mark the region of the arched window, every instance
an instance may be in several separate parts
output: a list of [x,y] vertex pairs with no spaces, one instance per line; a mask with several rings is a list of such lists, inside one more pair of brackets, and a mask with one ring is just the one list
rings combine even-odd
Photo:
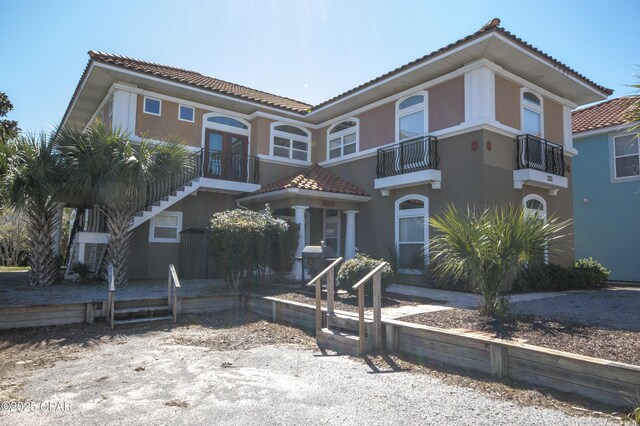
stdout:
[[427,108],[427,92],[420,92],[401,99],[396,104],[396,135],[397,141],[401,141],[425,135],[428,131]]
[[329,128],[327,136],[328,152],[328,158],[332,159],[355,153],[358,151],[358,137],[359,131],[358,120],[354,118],[349,119],[336,124]]
[[310,132],[301,127],[282,123],[273,123],[271,126],[271,139],[272,155],[274,156],[307,162],[309,162]]
[[397,200],[395,204],[395,239],[396,247],[398,252],[400,268],[408,272],[420,271],[428,259],[428,237],[429,233],[428,222],[428,198],[420,195],[411,194],[403,197]]
[[538,95],[530,91],[523,89],[521,93],[522,133],[528,134],[542,138],[543,136],[543,113],[542,98]]
[[220,115],[213,115],[215,116],[210,116],[206,118],[207,123],[212,123],[222,125],[239,129],[248,130],[248,125],[237,119],[232,117]]
[[[546,222],[547,218],[547,210],[546,201],[541,196],[533,194],[523,197],[523,205],[525,217],[533,217]],[[541,258],[534,260],[534,263],[549,263],[548,249],[545,245],[544,253],[541,254]]]

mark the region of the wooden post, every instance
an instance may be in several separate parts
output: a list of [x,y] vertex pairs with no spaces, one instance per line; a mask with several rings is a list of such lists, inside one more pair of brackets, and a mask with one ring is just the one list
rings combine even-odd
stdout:
[[374,337],[374,348],[379,350],[381,347],[381,271],[378,271],[373,277],[373,316],[374,322],[373,327]]
[[94,322],[94,304],[89,302],[86,306],[86,312],[85,321],[88,325],[89,324]]
[[277,305],[275,301],[272,301],[272,321],[273,323],[277,323]]
[[334,279],[334,270],[335,269],[331,268],[327,275],[327,315],[326,320],[327,328],[331,327],[330,326],[330,319],[334,313],[334,286],[335,288]]
[[491,373],[493,377],[504,378],[508,376],[508,372],[507,347],[501,345],[495,344],[490,344],[490,353]]
[[317,278],[315,282],[316,290],[316,332],[319,333],[322,328],[322,320],[321,297],[321,278]]
[[386,350],[389,352],[398,352],[399,347],[398,332],[398,328],[391,324],[386,324],[385,330]]
[[177,297],[177,289],[174,288],[173,295],[173,312],[174,322],[177,322],[178,311],[179,309]]
[[364,315],[364,286],[360,286],[358,289],[358,305],[359,327],[359,355],[365,354],[366,350],[366,327]]
[[169,266],[168,277],[168,281],[167,300],[167,304],[170,308],[171,307],[172,299],[171,300],[172,282],[172,276],[170,267]]

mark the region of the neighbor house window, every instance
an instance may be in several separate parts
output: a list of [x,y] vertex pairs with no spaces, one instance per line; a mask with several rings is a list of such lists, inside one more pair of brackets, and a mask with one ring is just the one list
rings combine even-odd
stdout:
[[625,135],[613,136],[613,157],[615,173],[615,178],[627,178],[640,176],[640,150],[639,143],[640,134],[623,134]]
[[193,123],[194,121],[195,111],[193,107],[183,105],[179,105],[179,114],[178,116],[179,120]]
[[529,91],[523,91],[522,94],[521,104],[522,108],[522,130],[524,134],[528,134],[542,138],[543,137],[542,104],[542,98],[535,94]]
[[396,137],[398,141],[401,141],[425,135],[427,132],[427,95],[425,91],[399,100],[396,105],[396,124],[397,132]]
[[395,240],[400,268],[406,272],[421,271],[428,257],[428,198],[420,195],[408,195],[397,200],[395,204]]
[[144,113],[160,116],[161,114],[161,100],[153,98],[148,97],[144,97]]
[[329,128],[328,137],[328,158],[332,159],[355,153],[358,149],[358,123],[357,119],[350,119],[339,123]]
[[180,232],[182,229],[182,212],[166,212],[166,211],[153,217],[150,222],[150,231],[149,242],[170,243],[180,243]]
[[280,124],[272,123],[271,138],[272,154],[273,156],[308,162],[309,159],[310,133],[306,130],[296,126],[285,124]]

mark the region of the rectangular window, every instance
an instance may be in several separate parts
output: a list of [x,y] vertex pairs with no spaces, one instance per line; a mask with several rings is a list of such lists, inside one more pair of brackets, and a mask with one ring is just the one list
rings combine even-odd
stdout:
[[194,108],[192,107],[187,106],[183,105],[179,105],[179,120],[193,123],[194,121]]
[[398,122],[399,128],[399,140],[403,140],[424,135],[425,133],[425,125],[424,111],[421,110],[404,116],[400,117]]
[[182,212],[164,212],[153,217],[150,222],[150,231],[149,242],[168,243],[180,243],[180,232],[182,229]]
[[148,114],[160,116],[161,114],[161,100],[153,98],[145,97],[144,100],[144,107],[143,111]]
[[639,140],[640,134],[631,134],[618,136],[613,138],[615,177],[618,178],[624,178],[640,176],[640,151]]

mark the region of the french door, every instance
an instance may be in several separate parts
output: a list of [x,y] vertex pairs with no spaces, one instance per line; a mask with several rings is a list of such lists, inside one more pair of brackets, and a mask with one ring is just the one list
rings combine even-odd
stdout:
[[211,129],[205,130],[205,143],[204,152],[205,166],[204,170],[205,177],[228,180],[243,181],[247,180],[248,138],[247,136],[233,134]]

